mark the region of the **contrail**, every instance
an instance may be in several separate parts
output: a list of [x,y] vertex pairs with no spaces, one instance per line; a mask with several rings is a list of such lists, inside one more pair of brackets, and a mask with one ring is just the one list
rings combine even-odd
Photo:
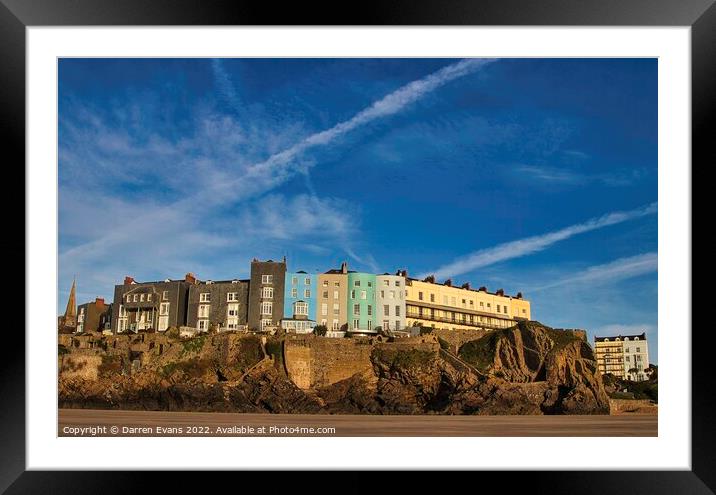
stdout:
[[653,214],[657,212],[657,203],[655,202],[646,206],[629,211],[615,212],[577,224],[549,233],[508,242],[489,248],[477,251],[459,258],[448,264],[440,267],[434,271],[419,275],[420,279],[432,273],[439,278],[456,276],[503,261],[528,255],[545,249],[556,243],[570,238],[576,235]]
[[595,284],[603,282],[611,282],[641,275],[657,271],[658,267],[658,257],[656,252],[653,252],[640,255],[618,259],[609,263],[590,267],[583,271],[574,275],[561,279],[546,285],[531,290],[534,291],[542,290],[559,286],[577,283],[586,283]]

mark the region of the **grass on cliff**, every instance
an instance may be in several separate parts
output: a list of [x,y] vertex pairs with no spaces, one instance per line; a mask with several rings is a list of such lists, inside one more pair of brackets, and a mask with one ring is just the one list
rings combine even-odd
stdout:
[[202,335],[182,342],[182,350],[179,357],[183,357],[185,354],[199,352],[203,347],[206,340],[207,335]]
[[539,328],[545,331],[550,338],[555,344],[550,352],[561,350],[572,342],[581,340],[577,335],[569,331],[554,330],[537,322],[521,322],[512,327],[493,331],[481,338],[466,343],[461,346],[458,352],[460,358],[476,367],[481,371],[486,371],[493,364],[498,341],[503,338],[507,338],[509,333],[517,329],[524,332],[530,329],[534,329]]
[[375,360],[386,364],[392,369],[414,369],[429,366],[435,359],[435,355],[433,352],[416,349],[404,350],[397,350],[375,349],[373,351]]

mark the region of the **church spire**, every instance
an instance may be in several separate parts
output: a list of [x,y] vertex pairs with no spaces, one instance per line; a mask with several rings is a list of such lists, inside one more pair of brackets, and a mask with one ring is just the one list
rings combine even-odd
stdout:
[[77,312],[76,303],[76,282],[73,278],[73,282],[68,300],[66,310],[64,316],[66,322],[72,321],[73,322],[75,321]]

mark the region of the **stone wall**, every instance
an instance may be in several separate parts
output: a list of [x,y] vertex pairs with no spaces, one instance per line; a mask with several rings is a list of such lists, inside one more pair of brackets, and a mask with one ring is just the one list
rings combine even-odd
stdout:
[[287,373],[290,378],[299,388],[304,389],[326,386],[338,382],[359,373],[372,371],[372,366],[370,358],[372,349],[372,339],[343,339],[319,337],[312,335],[303,336],[288,336],[284,342],[284,357]]
[[436,328],[432,330],[431,334],[444,340],[450,344],[450,351],[455,354],[457,354],[461,346],[467,342],[481,338],[489,332],[489,330],[481,329],[444,329]]
[[629,414],[658,414],[658,406],[648,399],[609,399],[610,411],[610,415]]

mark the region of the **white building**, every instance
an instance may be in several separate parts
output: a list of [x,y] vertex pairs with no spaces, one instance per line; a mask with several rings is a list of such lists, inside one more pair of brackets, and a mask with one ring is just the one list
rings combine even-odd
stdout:
[[636,335],[621,335],[610,337],[601,337],[595,336],[595,352],[600,373],[605,374],[611,374],[620,378],[635,381],[643,381],[649,379],[645,371],[649,366],[648,344],[646,334]]
[[380,326],[385,330],[393,331],[406,329],[405,283],[405,277],[396,275],[391,275],[385,274],[376,276],[375,300],[376,314],[376,325]]

